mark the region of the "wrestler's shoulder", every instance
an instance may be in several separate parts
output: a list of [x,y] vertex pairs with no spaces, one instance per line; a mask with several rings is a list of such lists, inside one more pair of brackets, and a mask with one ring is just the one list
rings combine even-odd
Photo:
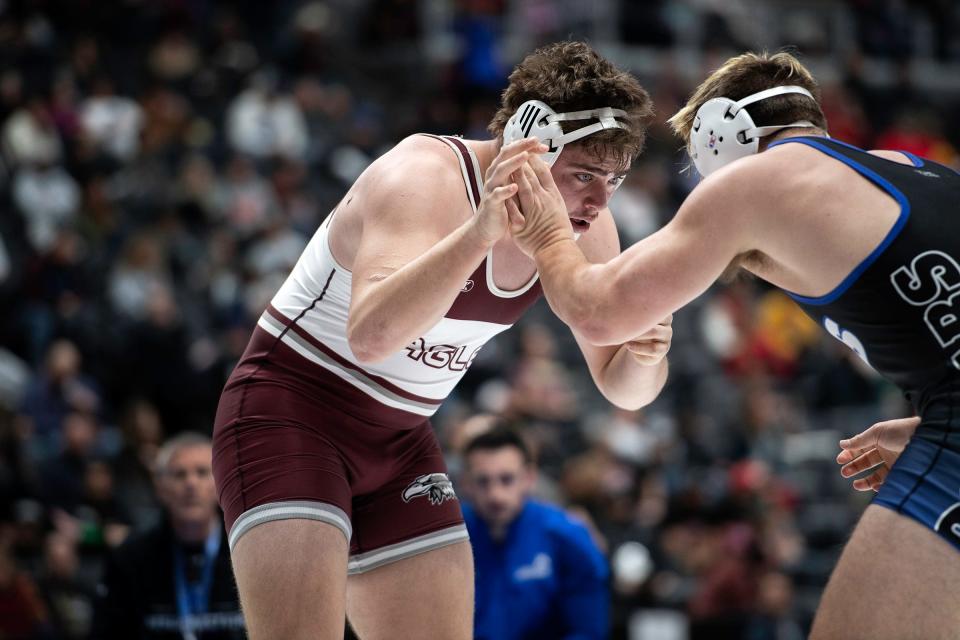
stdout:
[[443,141],[433,137],[419,134],[409,136],[399,142],[370,166],[365,176],[368,180],[375,177],[376,184],[393,188],[404,183],[411,185],[429,184],[434,189],[446,186],[462,189],[462,181],[459,163],[455,154]]
[[383,156],[395,161],[414,164],[418,166],[431,165],[438,167],[447,166],[454,168],[459,167],[459,163],[453,150],[442,140],[435,136],[420,134],[413,134],[401,140]]

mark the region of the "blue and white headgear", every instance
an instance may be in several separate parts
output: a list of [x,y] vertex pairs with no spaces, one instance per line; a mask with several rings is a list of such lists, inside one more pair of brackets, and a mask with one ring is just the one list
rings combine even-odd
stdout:
[[755,93],[737,101],[724,97],[713,98],[704,103],[697,111],[691,132],[689,152],[697,170],[703,177],[736,160],[757,153],[760,139],[783,129],[799,127],[815,127],[808,121],[801,121],[788,124],[757,127],[745,106],[778,95],[797,93],[814,99],[809,91],[799,86],[779,86]]
[[[623,110],[608,107],[564,113],[557,113],[549,106],[539,100],[530,100],[523,103],[505,125],[503,133],[503,143],[507,144],[528,137],[536,137],[550,149],[540,157],[551,167],[563,149],[564,145],[606,129],[619,128],[627,128],[627,124],[616,117],[626,118],[627,113]],[[560,121],[596,120],[598,121],[564,134]]]

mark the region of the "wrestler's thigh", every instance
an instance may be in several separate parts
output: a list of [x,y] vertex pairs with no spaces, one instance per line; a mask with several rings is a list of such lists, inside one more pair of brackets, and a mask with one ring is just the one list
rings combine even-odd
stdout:
[[344,633],[346,569],[349,544],[340,528],[324,522],[305,519],[284,519],[267,522],[251,529],[238,540],[232,552],[233,566],[248,634],[251,640],[325,640],[342,639]]
[[472,637],[474,594],[473,561],[469,541],[460,542],[390,563],[364,573],[350,576],[347,589],[347,610],[350,623],[361,640],[392,640],[396,638],[415,640],[467,640]]
[[832,575],[821,601],[810,639],[815,640],[885,640],[943,640],[960,638],[960,554],[956,548],[916,521],[881,506],[871,505],[865,512]]

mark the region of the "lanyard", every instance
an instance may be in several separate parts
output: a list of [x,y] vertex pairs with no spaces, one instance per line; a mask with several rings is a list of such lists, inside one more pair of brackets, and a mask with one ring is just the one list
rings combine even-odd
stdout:
[[178,615],[180,620],[181,630],[184,640],[197,640],[193,629],[194,623],[191,617],[207,612],[215,565],[220,546],[220,527],[214,525],[205,543],[204,550],[204,564],[199,583],[189,584],[186,579],[185,561],[183,551],[179,543],[174,544],[175,580]]

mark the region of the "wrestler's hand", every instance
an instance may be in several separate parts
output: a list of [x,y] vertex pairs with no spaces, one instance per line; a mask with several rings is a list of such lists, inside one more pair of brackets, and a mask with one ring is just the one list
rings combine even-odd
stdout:
[[853,486],[857,491],[878,490],[883,483],[892,466],[906,446],[920,422],[920,417],[897,419],[877,423],[851,438],[840,441],[841,453],[837,456],[836,462],[841,465],[841,476],[849,477],[869,469],[875,469],[867,476],[854,480]]
[[524,253],[532,257],[540,250],[560,240],[573,238],[573,232],[565,203],[554,181],[548,165],[538,156],[534,156],[518,169],[515,178],[519,188],[516,199],[519,203],[519,208],[512,198],[507,204],[511,222],[511,234]]
[[492,245],[503,237],[509,228],[510,220],[505,204],[507,200],[516,194],[518,188],[512,175],[535,154],[546,152],[548,148],[535,138],[526,138],[503,146],[487,170],[484,179],[483,192],[477,213],[469,222],[483,243]]
[[672,314],[640,336],[626,343],[625,346],[642,366],[652,366],[660,363],[667,354],[671,345],[673,331],[672,326]]

